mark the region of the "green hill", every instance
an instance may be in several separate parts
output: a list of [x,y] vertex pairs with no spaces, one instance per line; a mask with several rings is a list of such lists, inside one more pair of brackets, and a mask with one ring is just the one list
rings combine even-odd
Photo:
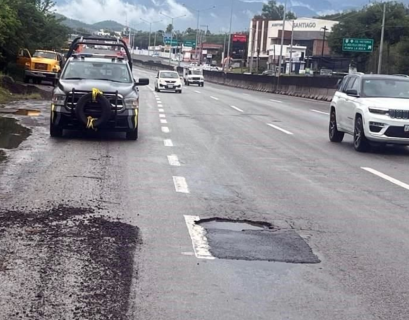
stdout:
[[58,18],[62,19],[62,24],[74,30],[83,29],[84,29],[90,32],[98,31],[101,29],[115,31],[122,31],[125,27],[125,26],[115,21],[109,20],[99,22],[92,24],[88,24],[78,20],[68,18],[60,14],[55,13],[57,14],[54,15]]

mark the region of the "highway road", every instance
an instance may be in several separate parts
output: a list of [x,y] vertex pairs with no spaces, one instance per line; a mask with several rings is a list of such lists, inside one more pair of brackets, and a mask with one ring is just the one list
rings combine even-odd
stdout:
[[[0,268],[0,319],[54,318],[59,319],[110,319],[167,320],[252,319],[331,320],[407,319],[409,312],[408,295],[409,221],[407,216],[409,205],[409,149],[404,147],[374,150],[370,153],[355,153],[349,136],[339,145],[328,141],[328,103],[292,97],[243,90],[206,83],[205,87],[185,86],[182,94],[153,92],[154,72],[135,68],[135,77],[150,77],[151,85],[140,89],[140,133],[138,142],[126,141],[121,134],[94,134],[85,137],[71,132],[63,139],[52,139],[47,135],[48,103],[38,103],[35,107],[42,110],[40,117],[21,120],[32,129],[32,135],[17,149],[8,153],[8,161],[0,166],[0,225],[3,229],[0,246],[10,248],[2,256],[8,267]],[[201,227],[194,219],[215,218],[252,221],[252,226],[265,227],[262,231],[236,231]],[[69,228],[90,216],[95,217],[80,228],[104,230],[99,237],[103,250],[87,236]],[[19,228],[5,224],[1,217],[26,223],[35,220],[36,225]],[[63,224],[59,232],[42,236],[42,228]],[[68,219],[69,223],[47,221],[57,213]],[[47,248],[46,241],[57,241],[58,249]],[[113,224],[118,218],[122,224]]]

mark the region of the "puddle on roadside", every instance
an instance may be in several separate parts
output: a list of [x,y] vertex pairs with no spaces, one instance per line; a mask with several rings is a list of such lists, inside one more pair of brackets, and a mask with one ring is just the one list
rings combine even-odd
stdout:
[[12,114],[26,116],[35,117],[39,116],[41,112],[40,110],[30,109],[0,109],[0,113],[8,114]]
[[[10,118],[6,118],[0,117],[0,148],[9,149],[17,148],[23,141],[27,139],[31,132],[31,130],[20,125],[16,119]],[[1,153],[0,156],[1,159]]]
[[218,219],[214,219],[210,220],[203,220],[196,223],[206,229],[228,230],[241,232],[242,231],[257,231],[270,230],[273,228],[266,224],[259,223],[255,222],[241,221]]
[[0,163],[6,160],[7,157],[6,156],[5,152],[2,150],[0,150]]

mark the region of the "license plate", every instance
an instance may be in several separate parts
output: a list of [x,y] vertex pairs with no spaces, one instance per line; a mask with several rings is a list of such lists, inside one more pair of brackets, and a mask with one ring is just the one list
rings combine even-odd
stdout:
[[45,64],[35,64],[35,67],[38,69],[43,70],[47,70],[47,65]]
[[171,85],[168,85],[169,88],[173,88],[175,86]]
[[409,132],[409,125],[405,125],[404,128],[404,132]]

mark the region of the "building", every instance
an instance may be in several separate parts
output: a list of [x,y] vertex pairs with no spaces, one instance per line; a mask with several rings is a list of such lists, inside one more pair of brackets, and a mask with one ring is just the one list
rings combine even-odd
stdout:
[[[336,21],[308,18],[301,18],[291,21],[286,21],[284,29],[283,58],[287,60],[290,58],[290,48],[292,39],[293,47],[292,58],[296,60],[303,60],[307,57],[320,56],[330,56],[330,49],[328,45],[327,36],[338,22]],[[254,19],[250,22],[249,43],[248,49],[249,55],[249,62],[258,58],[260,64],[268,66],[279,61],[281,48],[281,41],[283,29],[283,21],[270,21],[259,19]]]

